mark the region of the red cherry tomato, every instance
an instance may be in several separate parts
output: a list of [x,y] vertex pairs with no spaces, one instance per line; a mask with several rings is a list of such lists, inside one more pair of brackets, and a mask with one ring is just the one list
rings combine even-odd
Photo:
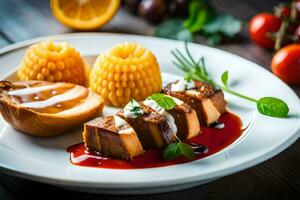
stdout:
[[273,57],[271,65],[273,73],[286,82],[290,84],[300,84],[300,44],[291,44],[279,50]]
[[275,16],[271,14],[266,13],[262,13],[253,17],[250,22],[249,27],[249,31],[252,41],[261,46],[267,48],[273,48],[274,46],[274,42],[269,36],[268,38],[268,33],[277,32],[279,29],[281,24],[281,20]]

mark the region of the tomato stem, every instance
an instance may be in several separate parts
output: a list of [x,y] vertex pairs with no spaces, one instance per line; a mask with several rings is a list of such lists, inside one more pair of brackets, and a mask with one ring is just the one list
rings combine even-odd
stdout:
[[290,20],[292,23],[295,23],[297,18],[297,13],[296,2],[293,1],[290,6],[291,9]]
[[282,22],[278,32],[276,33],[275,38],[275,47],[274,45],[275,51],[277,51],[281,48],[283,39],[284,39],[285,34],[287,29],[289,25],[289,21],[284,19]]

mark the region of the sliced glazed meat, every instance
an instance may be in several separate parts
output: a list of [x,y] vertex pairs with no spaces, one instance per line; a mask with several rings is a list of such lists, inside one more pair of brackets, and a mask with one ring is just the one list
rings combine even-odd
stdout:
[[136,132],[142,144],[145,149],[156,148],[161,148],[176,141],[176,139],[169,125],[168,125],[166,117],[160,114],[151,108],[147,106],[142,103],[139,103],[142,113],[141,115],[134,117],[130,117],[126,116],[124,110],[117,113],[117,115],[127,121],[133,128]]
[[194,137],[200,133],[200,124],[197,115],[196,111],[193,109],[186,103],[174,97],[173,97],[176,103],[176,106],[172,109],[167,111],[173,116],[176,125],[177,127],[177,136],[182,140],[186,140],[191,138]]
[[217,121],[221,115],[226,111],[226,103],[223,92],[221,90],[214,87],[204,82],[194,81],[194,85],[193,88],[188,89],[181,91],[172,91],[172,83],[168,84],[163,90],[164,93],[177,98],[183,101],[188,104],[196,111],[198,118],[202,124],[209,125]]
[[124,120],[117,116],[110,116],[104,117],[97,118],[88,122],[84,125],[83,140],[87,149],[95,151],[99,153],[103,156],[110,156],[121,159],[125,159],[130,160],[134,157],[143,154],[143,149],[141,144],[135,132],[131,126]]

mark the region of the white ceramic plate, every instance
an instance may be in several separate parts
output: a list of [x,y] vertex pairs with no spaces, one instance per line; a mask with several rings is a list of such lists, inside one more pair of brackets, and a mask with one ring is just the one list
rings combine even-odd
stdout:
[[[290,108],[289,118],[285,119],[272,118],[258,114],[254,104],[225,93],[230,109],[242,118],[244,125],[251,125],[237,142],[224,150],[207,158],[175,166],[156,168],[132,170],[117,170],[82,167],[72,165],[69,161],[69,154],[65,152],[66,147],[81,141],[80,130],[66,135],[47,139],[34,137],[23,134],[15,130],[0,118],[0,165],[1,171],[22,177],[82,191],[118,194],[140,194],[173,191],[199,185],[250,167],[266,160],[277,154],[289,146],[299,137],[300,121],[300,101],[291,89],[281,81],[263,68],[238,56],[216,49],[196,44],[190,44],[191,53],[195,56],[205,56],[209,72],[217,81],[224,70],[230,71],[230,83],[233,88],[255,98],[266,96],[272,96],[280,98],[286,101]],[[182,76],[181,72],[172,65],[170,51],[176,47],[183,48],[183,42],[140,36],[114,34],[85,33],[54,36],[49,37],[56,40],[64,40],[75,46],[90,65],[99,53],[115,44],[127,41],[137,42],[152,50],[157,57],[163,74],[164,83],[174,80]],[[0,75],[1,79],[16,80],[15,71],[27,47],[33,43],[45,40],[45,37],[8,46],[0,50]],[[114,113],[117,109],[106,107],[104,114]]]

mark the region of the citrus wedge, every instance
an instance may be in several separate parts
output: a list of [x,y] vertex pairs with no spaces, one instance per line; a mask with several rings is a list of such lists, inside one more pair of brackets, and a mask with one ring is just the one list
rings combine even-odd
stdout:
[[51,0],[50,3],[52,12],[55,18],[60,22],[72,28],[82,30],[89,30],[96,29],[102,26],[108,22],[114,15],[119,7],[120,3],[120,0]]

